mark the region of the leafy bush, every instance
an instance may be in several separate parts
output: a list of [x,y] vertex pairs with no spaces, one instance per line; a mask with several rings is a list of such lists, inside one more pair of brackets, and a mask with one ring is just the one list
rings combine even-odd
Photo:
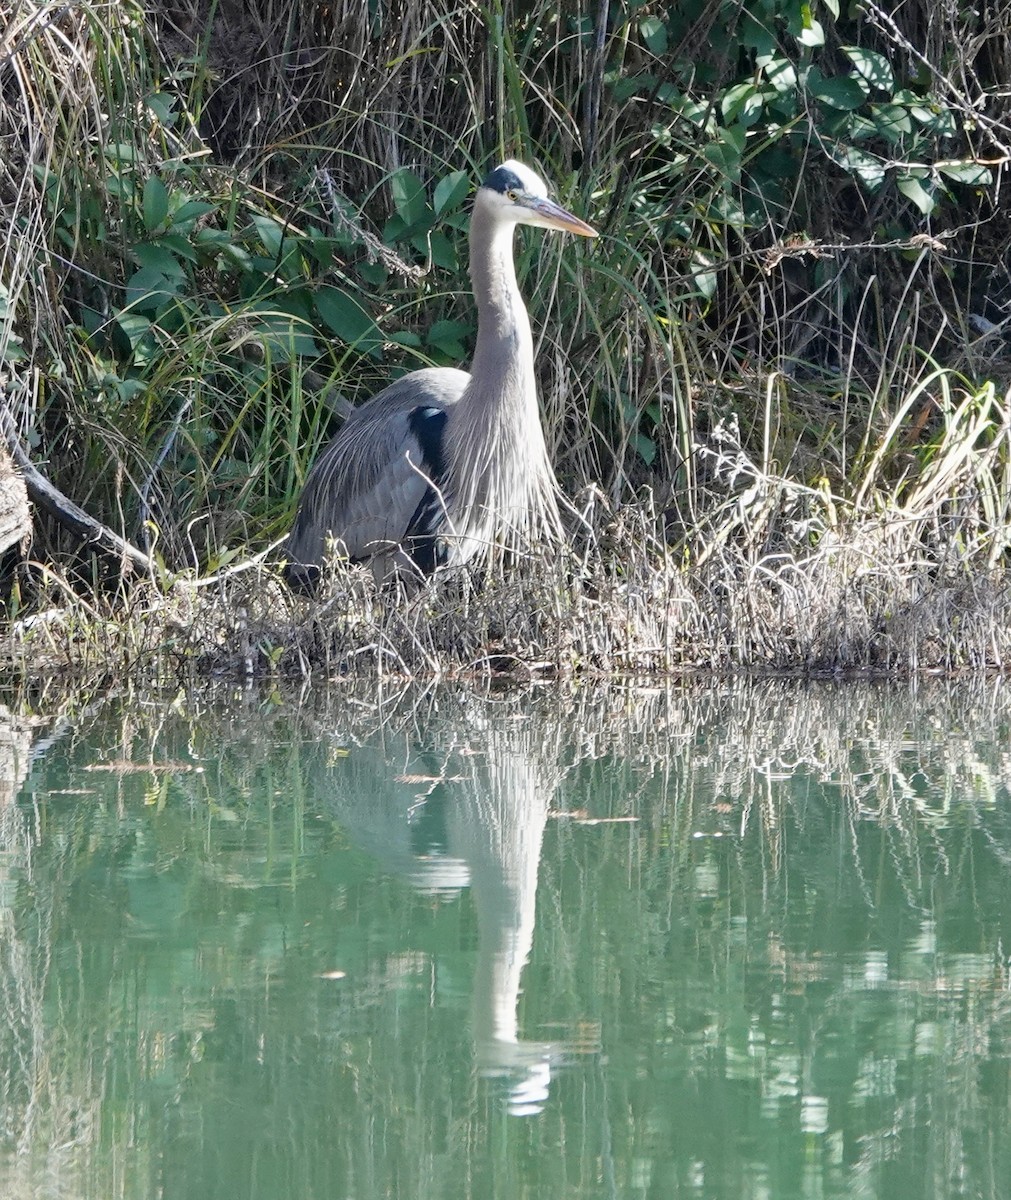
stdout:
[[[985,222],[1002,200],[989,169],[1005,152],[1004,73],[1011,38],[986,16],[918,3],[890,15],[873,4],[843,13],[835,0],[692,0],[682,4],[625,0],[606,16],[524,0],[461,13],[399,1],[373,9],[220,3],[180,0],[178,4],[95,6],[23,14],[0,64],[1,200],[14,215],[0,261],[0,348],[25,431],[58,482],[102,519],[152,543],[170,565],[213,566],[284,531],[305,471],[347,402],[359,402],[396,373],[426,363],[466,362],[474,333],[464,244],[469,188],[490,161],[512,154],[537,161],[562,194],[605,233],[593,249],[546,240],[519,244],[520,273],[541,340],[539,366],[547,435],[570,491],[593,480],[617,498],[648,482],[669,511],[671,536],[687,537],[711,489],[724,489],[698,452],[734,413],[745,450],[763,464],[874,502],[861,472],[871,461],[882,495],[927,468],[949,430],[946,388],[925,386],[940,365],[973,391],[984,386],[993,365],[972,338],[974,313],[1000,318],[1007,252],[1005,226]],[[923,397],[908,427],[894,424],[909,396]],[[883,457],[868,450],[891,430]]]

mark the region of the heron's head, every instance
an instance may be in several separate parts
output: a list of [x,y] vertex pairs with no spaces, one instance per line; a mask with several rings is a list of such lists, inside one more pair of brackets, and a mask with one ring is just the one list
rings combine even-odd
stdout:
[[501,221],[569,232],[589,237],[597,237],[596,230],[562,207],[548,196],[546,184],[533,170],[516,160],[509,160],[492,170],[479,189],[477,203],[485,205]]

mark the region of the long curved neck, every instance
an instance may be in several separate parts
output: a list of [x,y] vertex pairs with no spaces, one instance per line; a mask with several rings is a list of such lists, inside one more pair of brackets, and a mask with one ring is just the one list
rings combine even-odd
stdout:
[[499,221],[478,206],[473,215],[470,230],[470,274],[478,311],[478,333],[471,373],[471,400],[482,407],[493,406],[505,422],[527,420],[536,415],[536,400],[532,336],[526,309],[517,284],[513,251],[514,225]]
[[452,410],[447,427],[449,515],[451,527],[465,540],[461,558],[487,550],[496,531],[515,534],[532,529],[558,530],[554,477],[547,453],[539,415],[530,324],[516,278],[513,254],[513,224],[499,220],[481,206],[479,198],[470,226],[471,279],[478,310],[478,333],[469,384]]

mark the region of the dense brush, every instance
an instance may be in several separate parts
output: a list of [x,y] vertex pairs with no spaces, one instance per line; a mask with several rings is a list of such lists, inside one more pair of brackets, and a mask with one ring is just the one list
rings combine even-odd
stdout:
[[[751,69],[741,5],[623,12],[599,28],[581,12],[540,3],[445,9],[436,3],[383,5],[366,21],[361,5],[180,3],[16,7],[0,56],[0,200],[7,215],[0,245],[0,382],[25,443],[56,484],[95,517],[151,553],[156,579],[125,582],[51,522],[38,519],[30,569],[9,587],[10,655],[25,666],[45,644],[68,662],[107,652],[126,663],[250,663],[250,669],[484,670],[520,662],[540,671],[771,667],[798,669],[999,666],[1007,660],[1006,567],[1011,478],[1004,314],[1009,290],[1004,178],[989,173],[1011,145],[1003,71],[1011,41],[1001,22],[920,3],[891,16],[873,4],[850,16],[779,34],[770,52],[786,73]],[[288,598],[266,573],[218,574],[260,552],[287,529],[309,466],[345,411],[407,368],[466,360],[473,331],[463,249],[467,183],[507,154],[531,160],[604,235],[594,247],[526,241],[518,247],[521,284],[531,303],[546,445],[572,504],[570,550],[560,557],[533,545],[504,576],[440,589],[399,610],[339,566],[330,598],[314,610]],[[741,40],[741,56],[713,51],[713,22]],[[786,69],[806,55],[816,61],[803,86]],[[988,103],[960,91],[961,78],[975,78]],[[774,105],[801,105],[783,121]]]

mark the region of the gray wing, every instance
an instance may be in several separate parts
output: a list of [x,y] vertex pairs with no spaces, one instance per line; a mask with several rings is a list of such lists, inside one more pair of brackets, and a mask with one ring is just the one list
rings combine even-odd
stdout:
[[423,449],[411,429],[410,413],[419,407],[446,410],[456,403],[471,378],[466,372],[449,368],[430,368],[413,372],[388,386],[352,414],[315,463],[306,481],[285,552],[297,575],[298,567],[311,568],[321,565],[327,537],[334,539],[351,559],[367,558],[401,542],[427,490]]

